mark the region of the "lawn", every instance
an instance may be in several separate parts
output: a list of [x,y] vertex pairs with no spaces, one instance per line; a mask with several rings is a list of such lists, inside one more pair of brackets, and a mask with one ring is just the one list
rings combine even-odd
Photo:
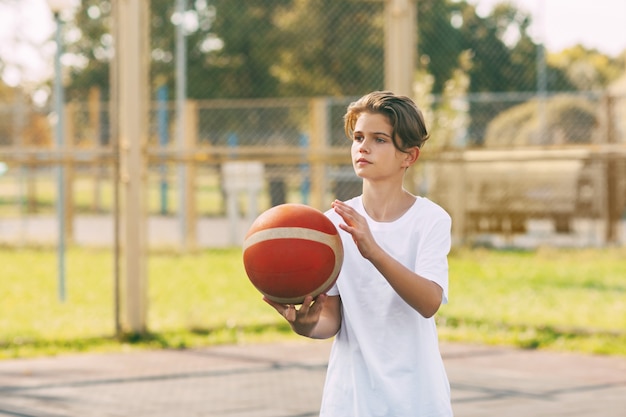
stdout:
[[[113,283],[113,259],[111,251],[71,247],[67,254],[67,301],[59,302],[56,272],[56,251],[46,248],[4,248],[0,252],[0,358],[53,354],[81,351],[105,351],[150,348],[180,348],[225,343],[248,343],[298,337],[292,334],[282,318],[266,305],[247,279],[242,266],[240,249],[209,250],[188,254],[153,252],[148,257],[149,294],[148,335],[115,335]],[[457,250],[450,257],[450,303],[441,307],[438,316],[440,338],[444,340],[496,344],[608,354],[626,355],[626,262],[626,249],[560,250],[545,248],[531,252],[476,250]]]
[[598,353],[626,354],[626,254],[625,248],[572,250],[544,248],[531,252],[508,252],[479,250],[458,252],[450,258],[450,303],[440,310],[440,331],[442,339],[513,345],[532,348],[542,347]]

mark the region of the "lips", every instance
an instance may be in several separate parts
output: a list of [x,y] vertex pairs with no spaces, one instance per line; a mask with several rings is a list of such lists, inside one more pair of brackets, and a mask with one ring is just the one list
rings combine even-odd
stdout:
[[359,164],[370,164],[371,162],[364,158],[360,158],[356,160],[356,163]]

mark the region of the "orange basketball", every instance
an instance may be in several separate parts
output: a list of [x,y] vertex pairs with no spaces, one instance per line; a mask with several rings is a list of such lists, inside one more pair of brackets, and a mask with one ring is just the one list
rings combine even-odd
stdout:
[[246,272],[253,285],[270,300],[285,304],[301,304],[306,295],[316,296],[330,289],[336,280],[343,262],[343,246],[337,230],[333,223],[319,210],[300,204],[283,204],[272,208],[264,212],[254,221],[246,235],[243,247],[243,260]]

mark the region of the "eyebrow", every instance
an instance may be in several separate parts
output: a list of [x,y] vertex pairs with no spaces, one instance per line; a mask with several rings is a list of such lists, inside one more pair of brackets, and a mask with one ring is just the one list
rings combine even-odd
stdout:
[[[393,137],[389,134],[385,132],[379,131],[381,132],[376,131],[374,132],[370,132],[370,134],[375,135],[380,135],[385,136],[389,138]],[[357,133],[361,134],[365,133],[362,131],[354,131],[353,134],[357,134]]]

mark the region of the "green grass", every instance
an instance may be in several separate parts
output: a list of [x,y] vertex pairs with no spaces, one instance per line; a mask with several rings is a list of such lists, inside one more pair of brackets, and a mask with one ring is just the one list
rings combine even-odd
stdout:
[[[228,343],[249,343],[296,338],[282,318],[264,302],[246,278],[239,249],[202,251],[191,254],[152,252],[148,258],[149,294],[148,335],[124,334],[115,338],[113,283],[113,257],[110,251],[72,247],[67,253],[66,302],[58,300],[55,250],[47,248],[5,248],[0,249],[0,358],[45,355],[84,351],[108,351],[151,348],[183,348]],[[608,354],[626,355],[626,262],[626,249],[563,250],[543,249],[532,252],[460,250],[450,255],[450,303],[441,307],[438,316],[440,338],[444,340],[496,344]]]
[[233,343],[271,339],[288,333],[289,328],[281,320],[264,302],[245,276],[239,250],[209,251],[188,255],[166,254],[151,254],[147,261],[149,281],[149,307],[148,322],[150,333],[146,336],[124,335],[119,339],[115,338],[113,264],[113,256],[109,251],[71,248],[66,255],[66,302],[59,302],[56,251],[49,249],[13,249],[4,247],[0,253],[1,276],[0,297],[0,357],[12,357],[59,353],[67,351],[114,350],[150,347],[186,347],[220,343]]
[[626,249],[570,250],[544,248],[534,252],[497,252],[484,250],[464,251],[450,257],[450,304],[441,308],[439,319],[441,335],[443,339],[498,344],[508,344],[532,348],[545,347],[594,353],[626,354]]

